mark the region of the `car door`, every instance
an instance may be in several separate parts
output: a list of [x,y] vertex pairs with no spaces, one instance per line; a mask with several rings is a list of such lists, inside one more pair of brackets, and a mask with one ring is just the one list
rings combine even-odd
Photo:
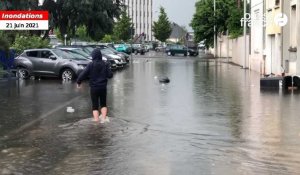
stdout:
[[178,53],[183,54],[187,53],[186,52],[186,48],[185,50],[184,46],[180,45],[178,47]]
[[[41,65],[43,73],[43,74],[50,75],[50,76],[55,75],[55,68],[58,62],[58,58],[49,50],[41,50],[40,52],[40,56],[42,60],[42,63],[44,64]],[[49,57],[54,56],[56,57],[56,59],[52,59]]]
[[31,61],[32,65],[32,72],[35,74],[43,74],[43,68],[42,70],[43,63],[43,59],[41,59],[39,55],[39,51],[35,50],[30,50],[32,51],[27,51],[26,54],[27,58]]

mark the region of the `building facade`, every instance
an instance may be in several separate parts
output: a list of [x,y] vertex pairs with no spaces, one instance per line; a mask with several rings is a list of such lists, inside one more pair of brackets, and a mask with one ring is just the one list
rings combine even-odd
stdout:
[[145,40],[148,41],[154,41],[152,29],[153,19],[153,0],[125,0],[125,4],[127,7],[127,11],[129,16],[132,20],[132,22],[134,25],[135,32],[134,33],[135,36],[139,36],[143,34],[145,35]]
[[275,18],[278,14],[283,12],[282,3],[283,0],[265,0],[266,18],[267,22],[266,27],[266,38],[265,45],[266,43],[265,50],[266,57],[265,60],[265,73],[267,74],[271,74],[280,75],[284,71],[282,47],[283,47],[282,32],[282,27],[275,23]]
[[300,60],[296,58],[299,58],[299,52],[297,51],[299,48],[300,43],[298,39],[299,35],[299,24],[300,20],[299,16],[300,14],[298,8],[299,3],[300,1],[298,0],[289,0],[287,1],[283,1],[283,13],[287,15],[290,22],[285,26],[283,28],[283,54],[285,69],[286,73],[293,75],[299,75],[300,71]]
[[264,0],[252,0],[251,3],[251,18],[255,18],[251,21],[253,22],[250,29],[251,31],[251,40],[251,47],[250,54],[249,59],[250,57],[249,63],[249,67],[250,69],[260,73],[263,74],[265,73],[265,63],[264,48],[265,38],[264,17],[265,12],[264,7]]

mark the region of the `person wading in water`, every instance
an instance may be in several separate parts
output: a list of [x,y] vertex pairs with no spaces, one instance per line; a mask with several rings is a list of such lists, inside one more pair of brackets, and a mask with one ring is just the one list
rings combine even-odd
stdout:
[[[92,106],[94,121],[98,122],[100,119],[100,123],[102,123],[109,122],[109,118],[107,116],[108,109],[106,104],[107,90],[107,85],[108,79],[112,78],[113,76],[109,63],[102,60],[102,55],[101,50],[98,48],[93,51],[91,55],[93,60],[85,69],[79,76],[77,80],[77,86],[79,89],[82,82],[82,81],[89,78],[90,92],[92,104]],[[100,100],[100,105],[99,103]]]

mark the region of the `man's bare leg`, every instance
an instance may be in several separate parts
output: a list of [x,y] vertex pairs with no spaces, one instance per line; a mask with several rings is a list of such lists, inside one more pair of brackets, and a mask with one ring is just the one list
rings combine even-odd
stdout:
[[94,121],[98,122],[99,120],[99,111],[97,110],[93,110],[93,113]]
[[101,110],[101,114],[103,119],[106,119],[107,115],[107,111],[108,111],[107,107],[102,107]]

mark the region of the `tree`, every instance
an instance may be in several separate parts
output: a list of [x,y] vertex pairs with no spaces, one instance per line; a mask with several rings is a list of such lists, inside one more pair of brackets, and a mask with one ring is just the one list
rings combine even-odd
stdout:
[[193,29],[195,34],[195,39],[197,42],[204,41],[206,46],[206,47],[213,46],[214,38],[214,24],[216,27],[216,34],[222,34],[229,30],[229,35],[233,38],[240,36],[242,28],[240,25],[240,20],[243,13],[241,8],[237,8],[238,5],[236,0],[216,0],[216,12],[214,16],[214,9],[213,0],[206,0],[204,1],[198,1],[196,4],[196,12],[194,16],[190,25]]
[[75,31],[76,35],[76,38],[80,39],[78,40],[87,41],[92,41],[91,37],[89,36],[88,35],[86,26],[82,25],[84,26],[80,26],[76,28],[76,33]]
[[98,41],[103,38],[104,35],[108,33],[112,33],[114,21],[114,19],[119,18],[122,4],[123,0],[114,0],[116,1],[108,0],[87,0],[83,1],[67,0],[57,0],[56,2],[53,0],[45,0],[42,8],[47,9],[50,13],[51,18],[54,24],[53,28],[58,28],[62,36],[66,34],[71,37],[74,37],[76,33],[76,26],[86,26],[87,37],[88,35],[92,39]]
[[113,33],[115,37],[119,40],[128,41],[132,36],[132,29],[133,23],[132,25],[131,19],[128,15],[126,11],[127,10],[123,10],[121,14],[121,18],[117,21],[114,27]]
[[154,22],[153,29],[154,37],[159,40],[159,41],[164,42],[170,37],[172,30],[170,21],[169,21],[166,13],[164,8],[162,7],[160,7],[160,13],[158,21]]
[[6,35],[4,35],[4,34],[1,30],[0,32],[0,51],[5,51],[6,53],[9,49],[9,43]]
[[101,41],[101,42],[106,43],[111,43],[116,41],[117,39],[116,40],[115,36],[106,34]]

